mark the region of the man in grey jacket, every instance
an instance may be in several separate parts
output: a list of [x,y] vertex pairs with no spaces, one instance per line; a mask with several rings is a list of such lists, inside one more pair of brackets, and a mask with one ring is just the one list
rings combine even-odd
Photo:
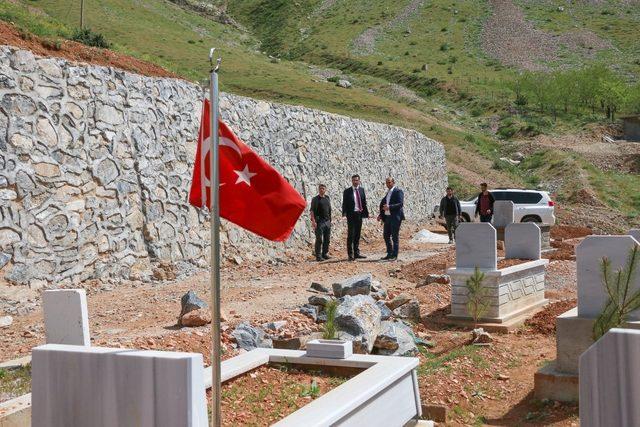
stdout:
[[458,225],[459,220],[462,218],[462,212],[459,200],[454,196],[454,191],[451,187],[447,187],[446,192],[446,196],[441,199],[439,210],[439,217],[442,218],[444,217],[449,238],[449,244],[453,243],[455,239],[455,231]]

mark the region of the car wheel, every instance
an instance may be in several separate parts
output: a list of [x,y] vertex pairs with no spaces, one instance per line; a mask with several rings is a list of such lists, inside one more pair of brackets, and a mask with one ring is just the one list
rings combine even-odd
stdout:
[[465,213],[464,213],[461,215],[462,219],[461,217],[461,222],[471,222],[470,219],[470,217]]
[[523,222],[527,222],[542,223],[541,218],[540,218],[536,216],[526,216],[520,221]]

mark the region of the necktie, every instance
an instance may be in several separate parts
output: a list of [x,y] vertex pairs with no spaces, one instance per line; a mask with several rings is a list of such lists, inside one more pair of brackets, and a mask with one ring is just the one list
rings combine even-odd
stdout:
[[358,212],[362,212],[362,207],[361,200],[358,188],[355,189],[356,199],[356,207],[358,211]]

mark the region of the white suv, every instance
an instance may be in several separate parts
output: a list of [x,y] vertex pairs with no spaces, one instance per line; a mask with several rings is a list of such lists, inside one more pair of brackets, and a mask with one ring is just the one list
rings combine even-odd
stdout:
[[[515,189],[497,188],[490,191],[496,201],[501,200],[511,200],[514,204],[514,222],[534,222],[549,226],[554,225],[556,220],[554,211],[555,203],[551,199],[548,192],[533,190]],[[467,222],[475,220],[475,213],[477,197],[469,201],[461,201],[462,214],[463,220]],[[434,211],[436,216],[438,215],[439,207],[437,205]]]

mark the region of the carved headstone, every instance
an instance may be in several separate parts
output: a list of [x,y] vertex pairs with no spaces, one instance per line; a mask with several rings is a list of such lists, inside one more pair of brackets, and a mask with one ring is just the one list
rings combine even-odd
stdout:
[[514,203],[509,200],[499,200],[494,203],[494,213],[492,223],[495,228],[502,228],[514,222]]
[[90,340],[86,294],[85,289],[61,289],[59,290],[50,290],[44,291],[42,295],[45,326],[46,342],[49,344],[61,344],[85,346],[90,346]]
[[[630,236],[587,236],[576,248],[577,273],[578,317],[594,318],[600,315],[608,299],[607,293],[603,283],[602,264],[603,258],[609,259],[611,265],[610,269],[613,274],[627,264],[630,251],[638,242]],[[640,269],[637,269],[631,281],[629,292],[637,292],[640,288]],[[640,320],[640,310],[631,313],[630,320]]]
[[495,270],[497,266],[496,237],[496,230],[490,223],[463,223],[456,229],[456,268],[475,268]]
[[510,259],[523,259],[536,260],[541,258],[541,231],[537,224],[533,223],[511,223],[506,226],[505,231],[505,258]]

